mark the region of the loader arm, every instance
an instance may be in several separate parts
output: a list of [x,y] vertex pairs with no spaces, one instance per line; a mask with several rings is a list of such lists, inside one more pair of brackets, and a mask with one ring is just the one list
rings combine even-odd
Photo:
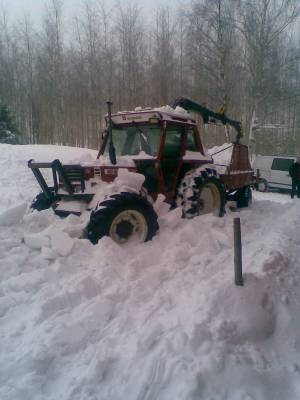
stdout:
[[195,112],[201,115],[205,124],[214,123],[217,121],[219,121],[225,125],[227,124],[231,126],[235,129],[237,134],[236,137],[236,142],[238,143],[243,135],[242,131],[241,122],[233,120],[229,118],[224,114],[214,112],[202,105],[190,99],[182,97],[178,97],[169,105],[174,109],[179,106],[188,111]]

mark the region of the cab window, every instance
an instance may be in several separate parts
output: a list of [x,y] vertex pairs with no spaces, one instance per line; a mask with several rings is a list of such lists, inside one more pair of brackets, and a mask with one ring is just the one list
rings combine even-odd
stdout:
[[187,138],[187,143],[186,150],[189,151],[197,151],[197,149],[195,139],[194,130],[191,128],[188,129]]
[[172,125],[168,127],[167,126],[166,134],[166,138],[163,151],[163,158],[173,159],[177,159],[180,155],[184,131],[184,127],[176,126],[172,126]]

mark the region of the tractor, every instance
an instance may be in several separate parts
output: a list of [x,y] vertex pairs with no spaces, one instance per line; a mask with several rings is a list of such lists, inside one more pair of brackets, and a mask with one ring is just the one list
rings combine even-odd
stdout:
[[[234,200],[240,208],[250,203],[253,174],[249,161],[247,146],[240,144],[241,130],[240,123],[232,120],[223,114],[216,113],[189,99],[179,98],[170,106],[159,108],[138,108],[134,110],[115,113],[111,112],[112,103],[108,102],[108,113],[105,118],[106,128],[102,136],[102,142],[96,160],[92,162],[76,164],[63,164],[58,160],[48,163],[30,160],[28,164],[43,191],[32,202],[32,209],[41,210],[51,207],[57,215],[62,216],[84,214],[88,216],[85,232],[85,236],[95,245],[103,236],[109,236],[119,244],[151,240],[158,230],[158,217],[153,206],[158,195],[162,195],[171,208],[182,207],[182,217],[191,218],[199,215],[213,213],[218,216],[224,216],[226,200]],[[204,124],[213,123],[229,124],[236,130],[237,136],[233,145],[231,162],[220,175],[211,155],[210,157],[204,150],[198,125],[189,111],[197,112],[202,117]],[[45,169],[52,169],[53,185],[49,186],[40,170]]]

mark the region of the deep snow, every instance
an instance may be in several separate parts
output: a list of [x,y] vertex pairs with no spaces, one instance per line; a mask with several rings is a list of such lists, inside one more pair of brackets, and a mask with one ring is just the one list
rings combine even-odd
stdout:
[[[0,400],[7,400],[122,400],[178,399],[187,400],[246,400],[285,399],[298,400],[300,396],[300,319],[299,306],[300,202],[285,195],[274,193],[254,193],[254,205],[249,209],[233,213],[229,210],[224,218],[206,216],[188,220],[180,219],[180,210],[165,214],[165,207],[161,205],[160,231],[153,241],[137,246],[120,247],[106,237],[95,246],[79,238],[82,226],[80,218],[72,216],[60,221],[50,210],[30,213],[27,206],[39,189],[31,172],[26,166],[27,159],[48,160],[57,159],[86,161],[97,153],[89,150],[48,146],[20,146],[0,145],[0,304]],[[235,287],[233,282],[232,219],[239,215],[242,221],[243,255],[245,287]]]

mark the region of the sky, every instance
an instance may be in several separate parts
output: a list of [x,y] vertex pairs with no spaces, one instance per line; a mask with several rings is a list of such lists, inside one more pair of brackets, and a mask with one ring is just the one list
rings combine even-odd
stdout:
[[[37,24],[41,21],[41,17],[47,0],[0,0],[0,5],[4,6],[5,9],[8,13],[9,19],[18,19],[23,17],[24,13],[29,13],[34,23]],[[63,7],[65,19],[67,20],[72,18],[75,15],[80,15],[80,12],[83,0],[63,0],[64,7]],[[175,4],[184,2],[187,0],[135,0],[134,3],[140,4],[142,7],[150,10],[160,5],[167,5],[174,6]],[[127,3],[129,0],[118,0],[122,3]],[[108,4],[112,2],[111,0],[107,0]]]

